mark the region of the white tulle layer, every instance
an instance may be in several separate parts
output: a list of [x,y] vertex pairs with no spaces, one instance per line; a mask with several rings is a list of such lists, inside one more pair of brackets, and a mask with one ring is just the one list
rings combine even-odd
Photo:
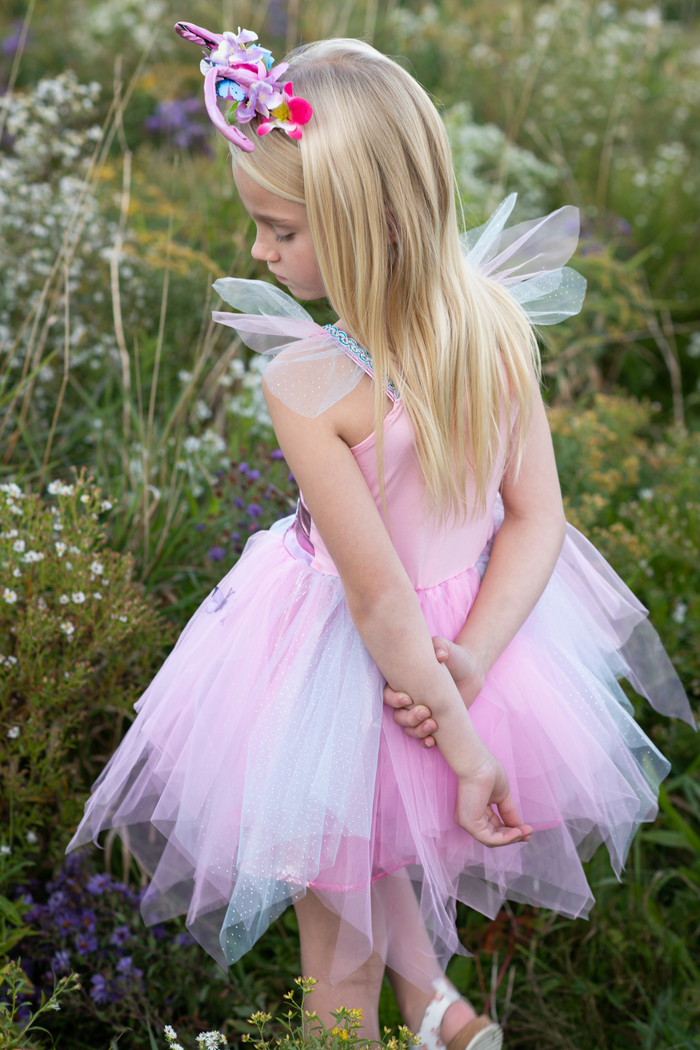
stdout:
[[[419,912],[441,961],[459,949],[454,923],[455,899],[494,917],[505,898],[554,909],[568,916],[586,915],[593,901],[581,864],[604,841],[618,873],[638,824],[655,816],[657,787],[669,765],[636,724],[616,678],[626,674],[666,712],[686,716],[683,693],[667,659],[662,674],[658,642],[638,602],[584,538],[571,529],[555,573],[535,611],[493,668],[471,712],[477,730],[507,770],[522,818],[536,828],[531,843],[489,851],[454,823],[455,777],[440,754],[406,737],[382,705],[383,679],[352,624],[339,578],[318,573],[291,556],[283,544],[284,522],[250,540],[241,559],[194,615],[165,664],[137,706],[138,717],[96,784],[70,850],[114,826],[152,877],[141,909],[148,924],[185,912],[193,935],[222,966],[241,957],[282,911],[310,887],[341,919],[333,979],[343,978],[375,950],[413,982],[428,988],[436,973],[430,951],[406,950],[407,907]],[[478,591],[480,575],[474,568],[418,595],[431,633],[455,637]]]

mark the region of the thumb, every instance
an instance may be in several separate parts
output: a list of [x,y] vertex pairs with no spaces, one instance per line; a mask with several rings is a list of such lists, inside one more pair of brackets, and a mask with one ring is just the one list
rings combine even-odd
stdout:
[[449,656],[449,652],[450,642],[441,636],[434,636],[432,640],[434,651],[438,662],[442,663],[446,662]]

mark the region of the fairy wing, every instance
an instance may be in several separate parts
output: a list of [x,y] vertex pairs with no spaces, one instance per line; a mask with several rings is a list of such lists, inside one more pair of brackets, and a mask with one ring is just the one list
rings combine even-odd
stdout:
[[517,194],[513,193],[500,204],[486,224],[463,235],[462,244],[468,264],[498,283],[503,284],[520,304],[533,324],[554,324],[580,312],[586,292],[586,280],[582,275],[564,264],[571,258],[577,246],[580,227],[578,208],[565,206],[547,215],[505,228],[515,205]]
[[214,288],[223,299],[242,313],[212,312],[214,321],[233,328],[248,347],[269,360],[265,368],[265,380],[272,394],[297,413],[310,418],[320,415],[355,388],[364,374],[364,369],[345,353],[335,338],[315,322],[303,307],[279,288],[261,281],[226,278],[215,281]]

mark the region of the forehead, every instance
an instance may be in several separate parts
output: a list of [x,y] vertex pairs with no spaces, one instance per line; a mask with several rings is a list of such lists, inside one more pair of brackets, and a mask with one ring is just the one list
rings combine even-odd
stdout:
[[305,205],[290,201],[264,188],[236,165],[233,165],[233,175],[235,183],[244,206],[253,219],[257,221],[269,221],[275,223],[306,222],[306,209]]

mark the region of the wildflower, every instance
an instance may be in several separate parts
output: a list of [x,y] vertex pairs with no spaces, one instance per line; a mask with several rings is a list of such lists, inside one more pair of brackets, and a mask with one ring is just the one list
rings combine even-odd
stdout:
[[127,941],[131,939],[132,934],[128,925],[123,925],[116,928],[110,936],[109,940],[111,945],[118,947],[123,946]]
[[18,536],[18,532],[17,529],[12,529],[0,534],[1,538],[13,538]]
[[254,481],[260,479],[260,471],[256,469],[249,471],[248,475],[250,479]]
[[13,569],[13,574],[12,574],[14,578],[20,578],[23,576],[22,575],[21,571],[17,568]]
[[29,829],[25,836],[26,842],[30,845],[36,845],[38,842],[38,837],[35,831]]
[[225,550],[220,546],[214,546],[207,551],[207,556],[210,560],[215,561],[222,561],[225,555]]
[[84,504],[88,504],[90,500],[90,496],[88,494],[84,494],[80,497],[80,501]]
[[60,558],[66,552],[67,546],[63,541],[56,541],[54,545],[57,554]]
[[0,485],[0,491],[4,492],[7,494],[16,498],[23,498],[24,494],[18,485],[14,483],[4,483]]
[[639,498],[646,501],[653,499],[654,493],[653,489],[649,488],[644,488],[639,491]]
[[121,959],[120,959],[117,965],[117,971],[121,974],[128,974],[132,969],[132,956],[125,956]]
[[239,466],[239,472],[243,474],[247,474],[249,468],[247,462],[243,461]]
[[91,987],[90,996],[96,1004],[100,1005],[105,1004],[108,1000],[108,987],[106,979],[100,974],[96,974],[91,977],[92,989]]
[[61,1008],[58,1002],[54,1000],[52,1000],[47,1004],[47,1008],[55,1010],[60,1011]]
[[166,1025],[164,1029],[164,1034],[167,1040],[177,1039],[177,1035],[174,1029],[170,1025]]
[[97,575],[101,575],[104,571],[104,567],[102,563],[95,559],[90,566],[90,570],[93,574]]
[[68,595],[64,594],[62,594],[59,598],[59,603],[63,605],[67,605],[69,603],[70,599]]
[[680,625],[685,622],[688,606],[680,600],[676,605],[674,610],[671,615],[672,620],[677,624]]
[[70,954],[68,950],[63,949],[56,952],[50,962],[52,968],[56,973],[67,972],[70,968]]
[[94,896],[99,896],[112,889],[112,880],[110,875],[105,873],[99,873],[91,877],[87,883],[86,888],[87,892]]
[[270,458],[274,460],[284,460],[284,454],[280,449],[276,449],[270,454]]
[[12,854],[12,850],[9,846],[2,844],[4,845],[0,845],[0,856],[8,856]]
[[102,600],[102,596],[101,593],[96,591],[97,592],[93,592],[93,598],[97,600]]
[[85,602],[86,597],[83,591],[72,592],[71,597],[72,601],[77,604],[81,604]]
[[106,512],[112,509],[113,505],[109,500],[106,499],[101,501],[100,507],[102,511]]
[[241,497],[237,497],[233,500],[237,508],[242,509],[243,509],[244,505],[244,501]]
[[62,621],[59,626],[59,630],[67,636],[67,640],[71,640],[75,630],[73,623],[69,621]]
[[59,481],[53,481],[48,486],[48,493],[52,495],[67,496],[73,495],[74,487],[68,484],[64,484]]
[[7,737],[14,740],[18,738],[20,734],[20,726],[12,726],[7,732]]
[[251,503],[246,509],[246,513],[251,517],[257,518],[261,516],[263,512],[261,507],[255,503]]
[[45,556],[43,552],[39,552],[30,550],[23,557],[22,561],[26,563],[35,563],[43,560]]
[[15,666],[18,662],[17,658],[11,655],[5,656],[0,653],[0,666],[5,666],[10,667]]
[[17,602],[17,593],[13,590],[5,587],[3,591],[3,598],[7,604],[13,604]]
[[184,932],[177,935],[175,939],[175,943],[180,947],[184,947],[192,945],[196,943],[195,938],[188,932]]
[[13,543],[12,548],[15,552],[20,553],[24,552],[25,548],[25,540],[18,539]]
[[97,938],[86,933],[78,936],[76,939],[76,949],[81,956],[85,956],[93,952],[97,951],[98,945]]

